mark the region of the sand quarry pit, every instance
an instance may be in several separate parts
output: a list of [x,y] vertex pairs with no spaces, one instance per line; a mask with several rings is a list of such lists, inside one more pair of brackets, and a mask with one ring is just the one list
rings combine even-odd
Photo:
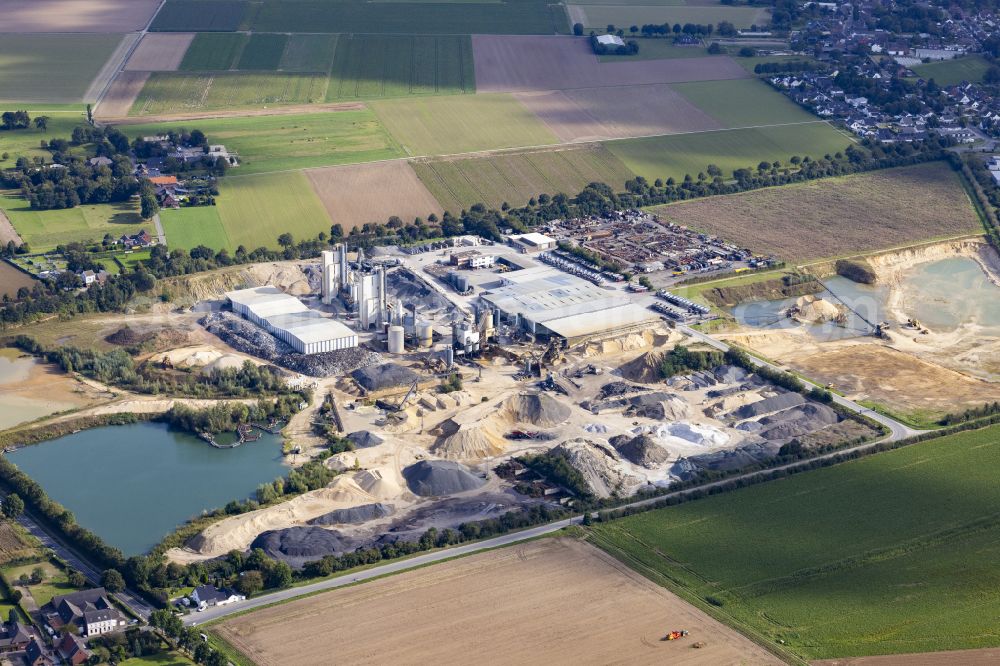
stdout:
[[409,223],[416,217],[426,218],[432,213],[439,215],[443,214],[443,208],[427,189],[406,161],[392,161],[378,163],[314,169],[305,172],[331,218],[349,227],[359,227],[366,223],[384,223],[391,216],[396,216]]
[[472,35],[477,93],[560,90],[582,88],[740,79],[751,76],[740,65],[727,56],[606,63],[600,63],[584,37]]
[[123,33],[144,29],[160,5],[160,0],[4,0],[0,5],[0,25],[5,33],[56,33],[61,32],[84,33]]
[[[330,662],[330,646],[334,646],[338,662],[356,664],[415,663],[454,664],[487,663],[609,663],[695,665],[743,664],[781,664],[773,655],[592,546],[572,539],[546,539],[480,554],[325,593],[224,621],[214,631],[261,666],[324,666]],[[687,629],[691,636],[681,641],[662,642],[658,639],[672,629]],[[705,643],[701,649],[692,649],[694,642]]]
[[194,38],[194,33],[151,33],[144,35],[138,46],[129,58],[124,69],[128,71],[176,71],[180,64],[187,50]]
[[[563,141],[589,141],[704,131],[723,128],[721,124],[666,85],[639,85],[616,88],[613,94],[599,88],[557,91],[516,93],[515,97],[530,111],[536,115]],[[622,99],[629,99],[629,104],[622,104]]]

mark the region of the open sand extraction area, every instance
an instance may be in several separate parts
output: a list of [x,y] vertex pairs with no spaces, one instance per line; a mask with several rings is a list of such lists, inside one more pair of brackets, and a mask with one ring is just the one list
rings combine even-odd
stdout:
[[0,5],[0,25],[5,33],[52,33],[61,32],[84,33],[122,33],[144,29],[160,5],[160,0],[4,0]]
[[586,38],[555,36],[509,36],[473,35],[473,45],[477,93],[537,91],[662,83],[740,79],[751,76],[738,64],[727,56],[607,63],[599,63]]
[[[265,609],[225,621],[214,631],[261,666],[318,666],[330,663],[333,653],[339,663],[363,664],[582,663],[670,664],[674,665],[779,664],[779,660],[759,646],[631,570],[608,555],[584,542],[563,538],[541,540],[451,561]],[[660,641],[668,631],[686,628],[691,636],[679,641]]]
[[148,33],[143,36],[141,41],[129,58],[124,69],[128,71],[176,71],[195,36],[194,33]]

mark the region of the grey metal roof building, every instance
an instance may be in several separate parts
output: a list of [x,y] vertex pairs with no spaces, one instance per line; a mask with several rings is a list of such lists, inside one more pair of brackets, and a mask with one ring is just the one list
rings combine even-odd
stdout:
[[226,296],[235,312],[268,331],[300,353],[309,354],[332,351],[358,346],[358,335],[345,325],[308,308],[301,301],[272,286],[266,286],[227,292]]

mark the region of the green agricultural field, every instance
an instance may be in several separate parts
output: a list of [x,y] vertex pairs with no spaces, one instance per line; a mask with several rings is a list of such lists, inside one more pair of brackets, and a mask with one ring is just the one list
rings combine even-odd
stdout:
[[137,206],[130,203],[83,205],[68,209],[54,210],[32,210],[28,204],[16,191],[0,191],[0,209],[4,210],[17,231],[34,252],[42,252],[54,249],[57,245],[78,241],[99,241],[108,233],[115,237],[125,234],[133,234],[144,228],[153,232],[152,222],[140,220]]
[[632,171],[651,180],[672,177],[679,180],[689,173],[693,178],[712,164],[719,166],[728,178],[735,169],[755,166],[762,160],[787,162],[794,155],[818,157],[844,150],[853,140],[822,121],[808,124],[704,132],[692,134],[615,141],[604,144]]
[[652,6],[632,4],[624,5],[609,5],[570,6],[570,16],[576,16],[581,13],[586,28],[604,31],[609,24],[627,29],[632,25],[675,23],[685,24],[687,23],[716,25],[720,22],[727,21],[742,29],[755,25],[765,25],[769,20],[768,9],[758,7],[713,5],[715,6]]
[[251,3],[241,0],[167,0],[155,18],[150,29],[154,31],[181,32],[225,32],[238,30]]
[[[199,128],[215,143],[222,143],[239,154],[242,162],[239,167],[230,171],[230,178],[258,173],[382,160],[403,156],[403,150],[368,108],[355,110],[306,114],[261,116],[190,121],[184,124],[189,129]],[[176,123],[126,126],[122,128],[132,138],[179,128]]]
[[164,209],[159,213],[169,249],[181,249],[188,250],[199,245],[203,245],[215,249],[230,248],[229,239],[223,226],[216,206],[198,206],[175,209]]
[[[766,55],[768,56],[736,57],[733,59],[750,73],[754,73],[754,68],[759,64],[781,63],[794,62],[802,62],[815,63],[814,58],[797,55]],[[732,46],[731,51],[734,56],[738,49]]]
[[991,65],[981,55],[971,55],[955,59],[925,64],[916,65],[911,68],[914,73],[925,79],[933,79],[938,85],[955,85],[965,81],[973,83],[981,83],[985,74]]
[[1000,487],[995,478],[1000,463],[1000,426],[937,439],[814,472],[595,526],[596,543],[643,573],[736,625],[808,660],[1000,646],[995,620],[1000,614],[1000,513]]
[[585,147],[463,159],[417,162],[412,165],[419,178],[444,208],[456,214],[476,203],[483,203],[491,207],[498,207],[505,202],[513,206],[520,206],[542,193],[575,195],[590,182],[604,182],[619,190],[623,189],[625,181],[634,176],[616,157],[602,147]]
[[743,80],[701,82],[672,84],[672,88],[725,126],[733,128],[817,121],[817,117],[804,110],[767,84],[757,79],[741,79]]
[[33,119],[39,116],[45,116],[49,118],[46,132],[33,127],[23,130],[0,131],[0,154],[6,151],[10,155],[6,163],[0,159],[0,168],[12,167],[19,156],[31,158],[40,157],[51,163],[51,152],[40,148],[40,141],[56,138],[70,138],[73,128],[86,123],[86,114],[83,106],[70,109],[27,106],[19,106],[20,109],[26,110]]
[[304,34],[306,35],[291,35],[286,50],[282,57],[279,68],[284,71],[299,72],[330,72],[334,59],[339,35]]
[[463,96],[415,98],[375,101],[370,105],[384,125],[410,155],[442,155],[482,150],[555,144],[559,141],[540,120],[508,94],[484,94]]
[[183,71],[225,71],[233,68],[235,63],[240,56],[248,40],[246,34],[226,33],[198,33],[185,53],[179,69]]
[[708,55],[707,50],[704,46],[680,46],[673,44],[672,39],[648,38],[639,38],[635,39],[639,45],[639,53],[632,55],[606,55],[598,56],[599,62],[622,62],[636,60],[649,60],[704,57]]
[[[467,3],[446,2],[442,3],[375,3],[358,0],[340,0],[334,3],[323,0],[265,0],[250,23],[252,30],[259,32],[293,32],[416,34],[549,34],[568,31],[569,27],[565,7],[540,0],[494,3],[473,2]],[[194,0],[209,5],[220,0]]]
[[295,239],[313,238],[321,231],[329,233],[331,222],[321,202],[313,190],[307,178],[301,172],[285,172],[247,177],[226,179],[220,186],[217,209],[232,250],[241,244],[250,250],[262,246],[277,248],[277,236],[287,232],[292,233]]
[[326,97],[327,77],[322,74],[228,72],[222,73],[181,73],[155,72],[149,78],[130,110],[130,115],[152,115],[212,110],[262,108],[275,105],[304,104],[321,102]]
[[327,101],[405,96],[419,94],[475,93],[475,76],[470,36],[465,35],[433,36],[344,35],[339,38],[329,86],[327,90]]
[[125,661],[119,662],[121,666],[189,666],[194,663],[178,652],[173,651],[127,659]]
[[0,103],[25,102],[70,104],[83,101],[93,81],[124,38],[119,34],[0,34]]
[[288,35],[280,34],[253,34],[242,52],[236,68],[242,70],[257,70],[270,71],[277,70],[280,64],[288,42]]

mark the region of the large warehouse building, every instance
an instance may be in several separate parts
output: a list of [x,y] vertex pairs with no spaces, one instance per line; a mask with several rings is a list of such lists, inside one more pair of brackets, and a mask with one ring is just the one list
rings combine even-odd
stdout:
[[302,302],[274,287],[266,286],[227,292],[226,296],[234,311],[250,321],[265,329],[300,353],[312,354],[356,347],[358,343],[358,335],[343,324],[308,308]]
[[603,289],[581,278],[546,267],[536,267],[504,274],[501,286],[483,294],[480,298],[500,313],[501,319],[517,326],[541,339],[554,336],[565,339],[571,346],[587,340],[617,335],[645,329],[659,321],[657,315],[631,302],[629,298],[619,292]]

